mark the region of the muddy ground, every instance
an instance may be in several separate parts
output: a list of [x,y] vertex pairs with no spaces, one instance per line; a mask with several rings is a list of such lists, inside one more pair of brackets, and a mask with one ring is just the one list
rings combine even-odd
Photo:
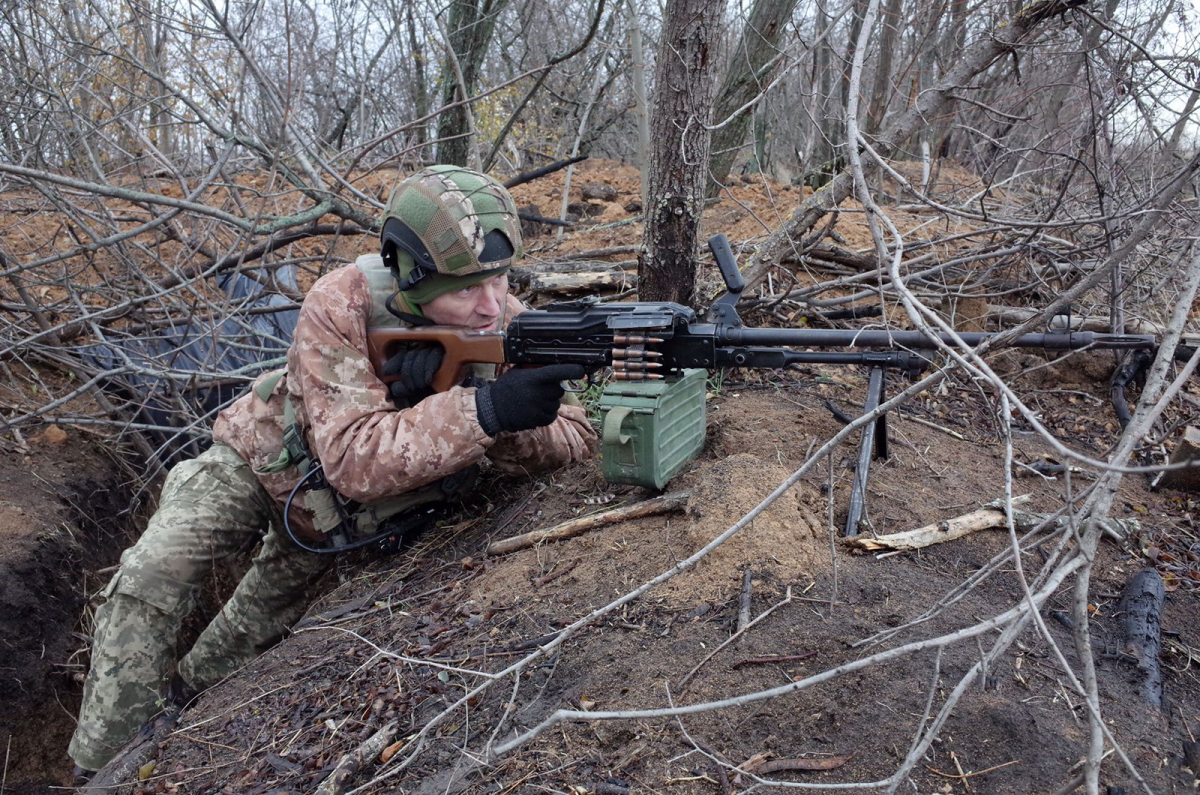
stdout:
[[[931,622],[878,646],[854,645],[920,615],[1005,548],[1006,535],[992,530],[919,552],[883,557],[855,554],[830,540],[828,511],[832,463],[833,523],[842,526],[857,439],[841,447],[761,517],[706,559],[570,639],[523,674],[518,689],[505,679],[448,717],[409,766],[369,764],[354,781],[367,792],[738,792],[753,784],[723,772],[712,757],[739,765],[763,758],[785,768],[764,778],[819,783],[876,781],[889,775],[907,752],[928,702],[935,712],[980,653],[975,641],[948,647],[937,663],[931,650],[839,677],[799,693],[684,718],[565,723],[495,760],[477,755],[503,717],[498,739],[535,726],[556,709],[615,710],[685,705],[774,687],[902,643],[994,615],[1021,598],[1014,571],[1003,567]],[[521,659],[564,627],[683,560],[756,504],[840,427],[825,400],[853,415],[865,396],[865,371],[819,367],[763,376],[734,372],[710,384],[708,437],[704,453],[668,486],[692,491],[686,511],[611,525],[567,541],[493,558],[484,554],[488,542],[651,496],[643,489],[606,485],[595,462],[526,482],[493,477],[456,519],[394,557],[346,556],[295,634],[236,676],[203,695],[166,743],[142,792],[310,793],[342,755],[391,720],[402,740],[487,676]],[[71,427],[6,441],[0,461],[0,743],[6,744],[3,792],[39,793],[67,783],[66,749],[84,668],[91,610],[85,603],[143,520],[128,510],[137,472],[114,459],[98,435]],[[1149,492],[1140,476],[1129,476],[1113,512],[1142,521],[1143,532],[1122,546],[1105,541],[1092,583],[1092,624],[1104,711],[1117,738],[1155,792],[1193,792],[1191,775],[1180,768],[1182,743],[1200,728],[1200,630],[1195,589],[1197,538],[1192,497],[1172,491]],[[1087,740],[1086,715],[1045,640],[1030,632],[971,689],[913,775],[914,792],[1051,793],[1072,777]],[[867,519],[877,533],[905,530],[963,513],[1002,494],[1003,463],[993,417],[975,385],[952,382],[891,415],[892,457],[872,466]],[[1099,457],[1116,440],[1118,426],[1103,400],[1112,357],[1095,352],[1015,381],[1063,441]],[[1118,600],[1125,581],[1153,557],[1172,573],[1163,619],[1168,710],[1144,707],[1122,648]],[[586,163],[575,185],[601,179],[619,190],[590,226],[556,246],[549,235],[529,239],[532,261],[638,242],[636,171]],[[706,232],[727,231],[735,241],[753,238],[799,200],[801,190],[750,180],[706,213]],[[733,633],[746,570],[753,579],[752,616],[792,599],[680,681]],[[1015,490],[1033,494],[1032,510],[1061,506],[1065,481],[1019,476]],[[518,200],[553,215],[562,191],[551,181],[518,188]],[[1016,458],[1033,463],[1048,452],[1032,433],[1017,432]],[[1135,791],[1130,775],[1112,758],[1105,763],[1104,784]],[[848,248],[864,244],[863,232],[845,215],[837,227]],[[1069,661],[1076,662],[1067,628],[1048,618],[1050,631]],[[1045,362],[1035,354],[1005,355],[1009,371]],[[227,580],[210,584],[202,613],[218,603]],[[1041,566],[1042,554],[1033,550],[1022,559],[1027,572]],[[1070,611],[1069,591],[1062,591],[1051,608]]]

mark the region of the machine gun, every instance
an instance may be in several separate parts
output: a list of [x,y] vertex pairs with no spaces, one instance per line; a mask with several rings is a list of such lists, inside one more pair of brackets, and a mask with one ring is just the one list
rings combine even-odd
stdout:
[[[431,385],[439,393],[463,382],[472,363],[486,363],[531,366],[565,363],[582,364],[590,374],[607,367],[617,381],[647,381],[677,375],[689,368],[784,368],[799,364],[856,364],[871,367],[865,413],[874,410],[884,399],[884,370],[895,368],[915,374],[928,366],[935,341],[918,331],[747,328],[735,309],[745,284],[725,234],[714,235],[708,242],[727,289],[712,305],[703,321],[688,307],[670,302],[599,303],[596,298],[553,304],[517,315],[504,332],[479,332],[453,327],[430,326],[368,330],[369,357],[376,372],[405,344],[434,342],[443,346],[446,353]],[[1021,335],[1009,343],[1016,347],[1061,351],[1088,348],[1130,350],[1154,348],[1155,336],[1066,331]],[[866,478],[873,448],[877,457],[887,456],[886,419],[882,416],[864,430],[845,534],[856,535],[863,508]],[[991,333],[958,333],[958,337],[971,347],[998,335]],[[949,335],[938,335],[943,342],[951,343]]]

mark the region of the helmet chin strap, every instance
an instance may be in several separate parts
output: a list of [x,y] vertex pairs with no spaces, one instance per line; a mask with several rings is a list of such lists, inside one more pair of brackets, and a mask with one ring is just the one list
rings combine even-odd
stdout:
[[385,303],[385,308],[393,315],[404,322],[414,326],[427,326],[436,325],[435,322],[426,317],[403,311],[396,307],[394,303],[397,297],[401,294],[402,290],[397,290],[391,294]]
[[392,238],[389,242],[402,249],[412,258],[414,265],[409,274],[403,278],[399,276],[399,262],[394,248],[385,247],[384,261],[386,265],[392,269],[396,276],[400,292],[408,291],[419,284],[429,272],[421,266],[422,256],[416,249],[403,240]]

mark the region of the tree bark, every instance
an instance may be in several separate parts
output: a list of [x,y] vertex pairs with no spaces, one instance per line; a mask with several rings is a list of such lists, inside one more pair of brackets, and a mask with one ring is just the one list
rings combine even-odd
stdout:
[[648,196],[650,136],[648,97],[645,81],[646,64],[641,26],[637,0],[627,0],[628,10],[628,32],[632,61],[631,66],[638,135],[638,164],[641,181],[640,199],[645,207]]
[[691,306],[695,299],[695,251],[709,161],[711,111],[714,95],[716,54],[725,4],[724,0],[667,0],[663,33],[655,75],[649,184],[642,251],[639,255],[639,298],[648,301],[674,301]]
[[[764,89],[784,60],[780,59],[768,66],[777,53],[779,41],[796,5],[796,0],[756,0],[744,27],[735,51],[727,69],[715,102],[714,120],[719,124],[749,102]],[[745,139],[752,116],[752,109],[746,109],[727,124],[713,132],[711,147],[712,154],[708,195],[715,196],[730,172]]]
[[871,94],[868,98],[868,111],[865,132],[872,135],[881,129],[894,91],[891,78],[894,56],[897,46],[897,33],[902,23],[903,0],[888,0],[883,13],[875,74]]
[[[851,23],[849,31],[845,54],[841,64],[840,97],[840,107],[843,111],[849,106],[851,67],[854,60],[864,20],[869,4],[869,0],[854,0]],[[844,143],[846,128],[844,117],[840,122],[833,136],[833,141],[836,153],[837,146]]]
[[[448,21],[449,45],[456,55],[461,69],[462,81],[460,86],[450,56],[446,58],[441,72],[444,86],[443,105],[450,105],[458,100],[465,100],[474,95],[482,65],[491,41],[497,18],[507,4],[507,0],[451,0]],[[466,106],[463,102],[443,112],[438,119],[438,159],[440,163],[468,166],[470,122]]]
[[[430,113],[426,76],[425,57],[423,48],[417,34],[417,29],[413,15],[413,4],[408,2],[405,6],[406,12],[406,24],[410,42],[414,83],[414,102],[417,118],[423,118]],[[424,144],[427,139],[427,128],[425,123],[418,124],[414,132],[415,143]]]

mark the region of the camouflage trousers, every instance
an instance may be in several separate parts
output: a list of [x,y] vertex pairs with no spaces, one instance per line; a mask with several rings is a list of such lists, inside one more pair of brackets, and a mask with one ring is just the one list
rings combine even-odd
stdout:
[[184,681],[199,691],[216,683],[276,643],[305,610],[309,586],[330,564],[330,558],[299,550],[282,531],[280,512],[248,466],[230,447],[218,443],[197,458],[176,464],[165,481],[160,505],[138,542],[123,553],[119,570],[103,592],[105,600],[97,611],[90,672],[85,682],[82,707],[68,753],[83,769],[98,770],[162,708],[181,623],[191,608],[199,584],[216,562],[263,542],[248,571],[229,600],[177,666]]

